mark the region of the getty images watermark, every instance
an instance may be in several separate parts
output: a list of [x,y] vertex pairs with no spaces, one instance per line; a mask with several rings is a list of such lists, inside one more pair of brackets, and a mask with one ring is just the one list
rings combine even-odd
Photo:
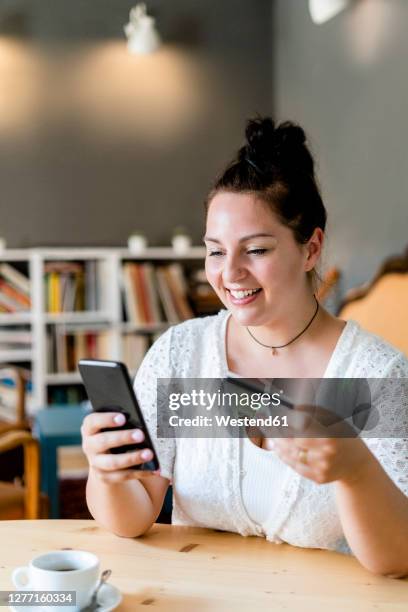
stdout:
[[189,438],[214,437],[243,437],[249,435],[261,435],[267,437],[337,437],[408,438],[408,379],[323,378],[317,379],[252,379],[235,377],[222,379],[189,379],[185,378],[157,379],[157,435],[162,438],[185,437]]

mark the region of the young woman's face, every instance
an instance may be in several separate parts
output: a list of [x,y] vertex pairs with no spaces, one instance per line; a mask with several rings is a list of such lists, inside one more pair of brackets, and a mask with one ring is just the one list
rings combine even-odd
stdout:
[[309,281],[306,272],[314,267],[320,251],[311,254],[308,245],[301,245],[296,242],[292,230],[283,225],[267,204],[255,198],[254,194],[219,192],[213,197],[208,210],[205,241],[207,251],[206,260],[206,272],[208,280],[221,300],[240,324],[247,326],[265,325],[293,311],[294,305],[305,296]]

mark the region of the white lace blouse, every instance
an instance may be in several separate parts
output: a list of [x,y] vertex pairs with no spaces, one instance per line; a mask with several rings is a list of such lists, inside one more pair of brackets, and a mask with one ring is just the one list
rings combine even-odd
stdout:
[[[156,341],[147,354],[137,374],[134,386],[159,457],[162,475],[172,481],[173,489],[172,524],[198,526],[236,532],[242,535],[260,535],[275,543],[287,542],[297,546],[331,549],[343,552],[351,552],[344,535],[336,506],[333,483],[319,484],[301,476],[284,463],[271,451],[272,474],[281,471],[279,498],[274,500],[273,510],[260,525],[254,521],[248,513],[242,497],[242,444],[239,438],[175,438],[171,439],[157,438],[156,385],[157,378],[224,378],[228,371],[225,343],[226,327],[229,311],[223,310],[214,316],[189,320],[171,328]],[[345,326],[332,355],[325,373],[326,378],[356,377],[373,378],[408,377],[408,359],[380,338],[365,331],[355,322],[349,321]],[[395,484],[408,496],[408,438],[366,438],[365,442]],[[387,397],[382,409],[392,411],[397,422],[408,421],[408,398],[402,403]]]

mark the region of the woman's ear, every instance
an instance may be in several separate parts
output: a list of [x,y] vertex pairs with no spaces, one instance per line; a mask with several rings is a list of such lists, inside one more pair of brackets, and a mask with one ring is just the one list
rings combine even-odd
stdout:
[[309,271],[313,270],[318,261],[322,251],[324,240],[324,233],[322,229],[316,226],[311,237],[305,246],[306,246],[306,254],[305,271],[309,272]]

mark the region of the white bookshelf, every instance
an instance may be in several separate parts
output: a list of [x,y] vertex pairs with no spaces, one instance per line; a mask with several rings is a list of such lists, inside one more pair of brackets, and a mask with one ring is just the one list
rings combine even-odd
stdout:
[[[47,360],[47,328],[68,330],[70,326],[81,325],[109,330],[109,359],[123,360],[123,336],[130,333],[149,334],[161,333],[170,326],[172,322],[151,323],[143,325],[123,321],[123,313],[121,293],[122,282],[121,278],[123,262],[150,262],[154,263],[189,262],[199,262],[204,260],[206,250],[202,247],[193,247],[184,254],[177,253],[171,248],[163,247],[146,249],[142,252],[135,254],[124,248],[51,248],[11,249],[0,252],[0,262],[25,262],[30,281],[30,289],[32,305],[30,312],[14,313],[0,313],[0,328],[17,325],[29,326],[32,333],[32,343],[31,350],[3,350],[0,343],[0,363],[21,362],[30,362],[33,386],[33,407],[34,411],[47,405],[47,390],[52,386],[76,384],[82,382],[78,372],[50,372]],[[48,262],[74,262],[92,260],[97,261],[100,300],[98,310],[51,313],[46,311],[45,295],[46,291],[45,278],[45,267]]]
[[44,314],[44,322],[50,324],[55,324],[96,323],[102,323],[112,320],[112,314],[108,310],[104,311],[94,310],[93,311],[79,312],[48,313]]
[[22,324],[30,324],[32,321],[32,313],[18,313],[12,314],[4,313],[0,313],[0,326]]

